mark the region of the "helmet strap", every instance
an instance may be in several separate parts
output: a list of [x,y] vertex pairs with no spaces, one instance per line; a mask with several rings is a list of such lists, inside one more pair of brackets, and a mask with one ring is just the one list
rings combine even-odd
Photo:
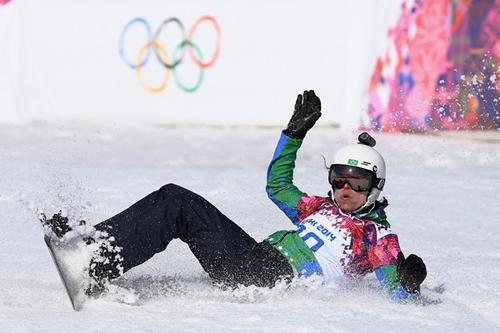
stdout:
[[374,202],[370,203],[368,201],[369,196],[370,196],[373,189],[373,185],[368,192],[366,198],[366,202],[358,208],[351,213],[353,213],[355,214],[360,212],[364,210],[370,206],[371,205],[370,209],[367,210],[370,211],[374,208]]

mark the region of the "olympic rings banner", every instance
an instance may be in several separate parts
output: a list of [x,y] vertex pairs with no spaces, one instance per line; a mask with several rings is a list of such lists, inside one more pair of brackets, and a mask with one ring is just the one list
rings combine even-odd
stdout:
[[[400,11],[400,1],[279,1],[211,1],[188,0],[182,1],[122,1],[118,6],[116,1],[60,0],[49,1],[29,0],[0,2],[0,62],[0,123],[29,122],[33,121],[52,122],[80,120],[105,124],[112,120],[125,124],[220,125],[280,126],[289,115],[289,99],[306,86],[313,88],[326,99],[323,124],[338,124],[346,128],[354,128],[365,115],[367,101],[363,97],[375,57],[385,50],[386,27],[397,18]],[[297,46],[298,41],[305,41],[314,48]],[[305,59],[308,65],[298,67]],[[369,51],[376,45],[380,50]],[[350,39],[344,39],[348,30]]]
[[[171,17],[164,20],[153,33],[152,25],[144,17],[137,17],[130,20],[122,29],[119,40],[119,54],[125,65],[135,72],[143,88],[152,93],[160,93],[167,88],[172,76],[176,86],[184,92],[192,93],[197,91],[201,86],[204,80],[205,70],[215,64],[219,57],[221,46],[221,30],[218,21],[212,15],[205,15],[198,18],[190,28],[187,34],[183,23],[178,17]],[[215,46],[209,57],[204,54],[195,38],[201,25],[209,24],[215,33]],[[131,57],[127,53],[127,41],[133,29],[142,28],[147,36]],[[156,60],[164,72],[159,83],[155,84],[148,83],[145,77],[144,68]],[[197,81],[191,84],[181,82],[179,71],[180,66],[188,66],[190,61],[198,70]],[[180,36],[180,42],[174,44],[173,50],[169,50],[161,40],[167,35],[167,28],[171,26],[176,27]]]

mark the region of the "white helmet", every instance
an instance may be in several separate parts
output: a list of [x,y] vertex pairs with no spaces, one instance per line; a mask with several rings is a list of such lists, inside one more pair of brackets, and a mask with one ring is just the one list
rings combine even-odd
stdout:
[[[352,144],[342,147],[335,155],[332,165],[330,166],[329,179],[331,185],[334,177],[340,172],[345,175],[356,177],[371,177],[369,184],[367,202],[356,211],[359,211],[374,203],[378,198],[385,184],[386,170],[385,161],[379,152],[372,147],[375,145],[375,140],[369,136],[365,131],[359,137],[360,144]],[[373,141],[366,140],[367,137]]]

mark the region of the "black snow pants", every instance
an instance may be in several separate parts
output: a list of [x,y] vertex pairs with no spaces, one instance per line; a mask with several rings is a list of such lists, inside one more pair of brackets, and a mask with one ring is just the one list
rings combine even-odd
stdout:
[[164,250],[172,239],[179,238],[187,244],[203,268],[214,281],[230,287],[235,287],[239,284],[272,287],[279,279],[289,279],[294,275],[290,265],[280,253],[265,241],[258,243],[244,231],[204,198],[186,189],[174,184],[167,184],[139,201],[121,213],[95,226],[97,230],[105,231],[114,238],[114,245],[121,247],[124,272],[146,261],[155,254]]

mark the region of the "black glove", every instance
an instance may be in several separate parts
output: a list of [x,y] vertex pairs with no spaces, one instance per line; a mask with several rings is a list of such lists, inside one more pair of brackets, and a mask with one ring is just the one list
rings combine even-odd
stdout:
[[308,130],[312,128],[321,115],[321,102],[312,89],[308,91],[305,91],[297,96],[294,112],[284,132],[289,137],[297,139],[303,139],[305,136]]
[[398,256],[397,269],[397,273],[401,284],[405,289],[407,291],[411,293],[419,293],[421,284],[425,279],[427,274],[425,265],[422,259],[415,254],[411,254],[405,259],[403,254],[401,252]]

